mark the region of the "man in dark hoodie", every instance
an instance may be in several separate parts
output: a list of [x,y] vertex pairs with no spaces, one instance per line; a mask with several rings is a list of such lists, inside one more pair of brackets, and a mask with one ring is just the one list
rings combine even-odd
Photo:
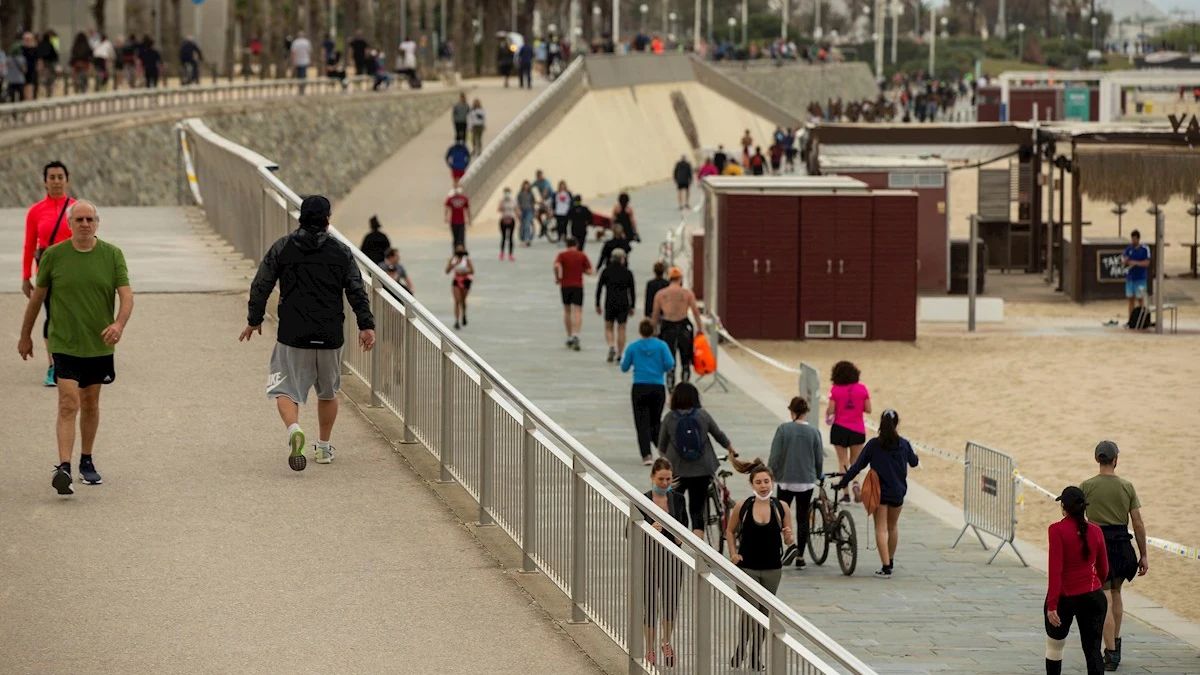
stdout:
[[272,355],[266,395],[275,400],[280,415],[288,431],[289,465],[295,472],[306,468],[305,436],[299,425],[299,405],[306,402],[309,390],[315,386],[317,392],[319,434],[315,449],[316,463],[328,464],[334,459],[330,438],[337,414],[345,317],[342,298],[344,292],[357,318],[360,347],[369,351],[375,343],[374,320],[362,278],[350,248],[327,234],[332,207],[326,197],[316,195],[305,198],[301,204],[298,229],[276,241],[265,255],[250,289],[247,324],[238,341],[249,341],[255,332],[260,334],[268,300],[278,280],[279,289],[277,342]]
[[452,119],[455,131],[455,143],[461,143],[466,141],[468,117],[471,109],[467,101],[466,94],[460,94],[459,100],[452,109]]

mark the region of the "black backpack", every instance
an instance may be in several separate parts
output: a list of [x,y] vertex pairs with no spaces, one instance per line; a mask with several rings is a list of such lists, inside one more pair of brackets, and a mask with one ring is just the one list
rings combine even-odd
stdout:
[[[751,495],[742,504],[740,513],[737,533],[739,546],[741,542],[741,535],[750,519],[753,517],[753,505],[756,499],[756,495]],[[770,499],[771,507],[774,511],[779,522],[781,530],[787,524],[782,504],[776,497],[772,496]]]
[[678,415],[676,426],[676,447],[681,460],[686,461],[695,461],[701,458],[705,444],[705,438],[696,417],[697,410],[693,409],[687,413]]
[[1132,330],[1145,330],[1151,327],[1152,325],[1150,312],[1145,307],[1139,306],[1135,306],[1130,315],[1129,319],[1128,328]]

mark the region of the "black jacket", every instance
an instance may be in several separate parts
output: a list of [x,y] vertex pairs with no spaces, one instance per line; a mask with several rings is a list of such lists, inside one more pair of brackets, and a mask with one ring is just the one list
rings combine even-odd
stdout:
[[636,294],[634,277],[631,271],[623,264],[612,264],[605,268],[601,274],[596,288],[596,307],[601,306],[601,297],[606,287],[608,292],[604,306],[612,311],[625,311],[636,306]]
[[368,296],[358,267],[348,247],[322,231],[314,232],[300,228],[290,234],[277,240],[265,255],[251,286],[248,307],[248,325],[257,326],[263,322],[267,302],[278,280],[280,288],[278,342],[292,347],[315,349],[337,349],[344,344],[344,314],[343,291],[356,315],[359,330],[374,329],[375,325]]
[[623,249],[627,255],[631,252],[631,246],[628,238],[617,238],[613,237],[604,243],[597,265],[597,270],[602,270],[608,264],[615,249]]

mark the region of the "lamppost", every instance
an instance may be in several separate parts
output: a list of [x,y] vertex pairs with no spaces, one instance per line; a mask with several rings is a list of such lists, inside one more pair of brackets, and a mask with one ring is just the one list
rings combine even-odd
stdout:
[[1018,23],[1017,28],[1019,36],[1018,53],[1018,60],[1023,62],[1023,52],[1024,42],[1023,35],[1026,27],[1024,23]]
[[640,16],[639,31],[644,32],[646,16],[649,10],[648,4],[641,4],[639,8]]
[[672,11],[668,15],[668,27],[667,32],[670,34],[674,34],[677,32],[676,25],[676,21],[678,17],[677,13]]
[[601,15],[602,11],[599,5],[593,3],[592,7],[593,25],[593,33],[598,37],[602,31],[601,24]]
[[942,38],[948,38],[948,24],[949,22],[948,17],[944,16],[940,18],[940,23],[942,31]]
[[1092,28],[1092,33],[1091,48],[1096,50],[1097,38],[1097,29],[1099,21],[1097,17],[1093,14],[1090,21]]
[[734,17],[729,17],[727,21],[729,28],[729,39],[732,44],[734,40],[734,31],[737,24],[737,19]]

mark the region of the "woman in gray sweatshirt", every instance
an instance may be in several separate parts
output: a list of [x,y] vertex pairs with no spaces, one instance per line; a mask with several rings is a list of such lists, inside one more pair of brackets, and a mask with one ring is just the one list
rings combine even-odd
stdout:
[[789,505],[795,502],[793,507],[797,520],[797,555],[795,564],[797,568],[805,568],[804,548],[809,536],[809,509],[814,489],[820,481],[823,470],[824,447],[821,433],[804,420],[810,408],[805,398],[797,396],[792,399],[788,407],[792,421],[783,423],[778,427],[774,436],[768,461],[768,466],[777,479],[779,501]]
[[[670,397],[670,407],[661,424],[657,449],[674,465],[674,474],[678,480],[678,491],[686,496],[691,527],[694,533],[703,539],[706,522],[706,508],[709,486],[720,465],[711,440],[714,439],[732,455],[737,454],[728,438],[720,429],[710,414],[701,408],[699,392],[693,385],[685,382],[676,386]],[[713,535],[718,538],[724,535],[718,530]],[[680,438],[684,433],[690,438]],[[717,538],[709,542],[716,544]]]

